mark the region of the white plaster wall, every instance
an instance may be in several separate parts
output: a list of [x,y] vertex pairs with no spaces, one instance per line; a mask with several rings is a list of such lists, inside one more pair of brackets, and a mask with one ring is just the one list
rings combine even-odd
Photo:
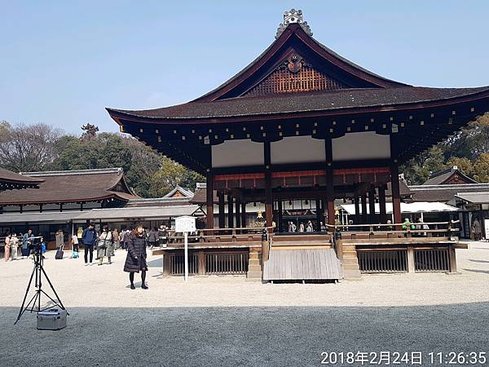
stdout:
[[262,165],[264,164],[264,144],[255,142],[248,139],[241,140],[227,140],[221,144],[212,146],[212,167],[234,167],[239,166]]
[[383,159],[390,158],[391,154],[390,149],[390,135],[380,135],[373,132],[358,132],[356,133],[349,133],[339,138],[333,139],[332,143],[333,159],[335,161],[356,160],[379,159]]
[[323,139],[315,139],[309,136],[299,136],[295,137],[288,137],[276,142],[271,142],[271,163],[275,164],[320,162],[325,161],[325,143]]

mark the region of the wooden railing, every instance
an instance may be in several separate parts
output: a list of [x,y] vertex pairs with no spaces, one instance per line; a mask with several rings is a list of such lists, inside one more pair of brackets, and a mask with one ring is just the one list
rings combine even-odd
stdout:
[[328,225],[327,226],[328,231],[334,233],[336,239],[361,237],[386,238],[433,237],[446,237],[450,238],[455,237],[459,230],[459,221],[437,222],[418,222],[406,224],[407,223],[369,224]]
[[[268,241],[268,234],[271,230],[271,227],[240,227],[238,228],[225,228],[203,229],[199,229],[195,232],[189,233],[188,238],[189,244],[194,243],[225,242],[234,242],[242,240],[245,241],[253,240],[260,241]],[[184,242],[184,237],[182,233],[171,230],[167,230],[164,236],[160,236],[160,238],[165,238],[167,244],[180,244]]]

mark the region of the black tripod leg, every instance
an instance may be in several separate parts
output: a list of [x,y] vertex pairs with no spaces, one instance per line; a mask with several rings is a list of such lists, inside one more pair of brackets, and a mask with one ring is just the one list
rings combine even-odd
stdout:
[[[56,291],[43,267],[41,267],[42,273],[44,274],[45,278],[48,282],[59,303],[60,307],[64,310],[66,310]],[[56,303],[52,298],[48,296],[51,300]],[[47,295],[44,291],[43,293]],[[69,314],[68,312],[67,314]]]
[[20,308],[18,316],[14,324],[15,325],[19,320],[22,315],[34,298],[29,302],[26,308],[24,308],[27,297],[32,281],[34,275],[37,269],[34,267],[33,271],[32,271],[28,285],[26,290],[22,304]]

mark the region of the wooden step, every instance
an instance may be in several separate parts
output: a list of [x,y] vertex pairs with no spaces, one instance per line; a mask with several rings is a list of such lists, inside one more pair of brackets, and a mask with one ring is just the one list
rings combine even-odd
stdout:
[[274,235],[273,238],[273,242],[292,241],[301,241],[299,242],[308,241],[325,241],[329,242],[331,239],[330,235],[318,234],[311,234],[309,235],[301,234],[299,235]]
[[337,280],[343,278],[341,265],[333,249],[294,250],[285,251],[272,249],[269,260],[264,263],[263,279],[266,281],[281,280]]
[[320,244],[322,245],[286,245],[272,246],[272,249],[275,250],[279,251],[286,250],[295,250],[314,249],[330,249],[331,247],[330,245],[326,245]]

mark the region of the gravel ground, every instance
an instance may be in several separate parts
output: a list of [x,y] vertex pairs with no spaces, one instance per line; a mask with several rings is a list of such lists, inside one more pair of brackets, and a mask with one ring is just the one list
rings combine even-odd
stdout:
[[[32,268],[32,261],[24,259],[6,263],[1,260],[0,306],[3,316],[0,320],[1,366],[126,366],[138,364],[144,366],[320,366],[323,352],[344,353],[353,352],[414,352],[416,358],[421,351],[423,365],[432,365],[428,352],[489,352],[489,242],[472,242],[467,250],[457,250],[459,274],[423,274],[369,275],[358,281],[346,281],[336,284],[263,284],[240,277],[191,277],[186,284],[182,278],[161,278],[161,256],[149,257],[148,290],[128,288],[127,274],[122,272],[126,251],[118,250],[113,264],[84,266],[82,259],[54,260],[54,252],[47,253],[45,268],[69,314],[67,328],[59,331],[37,331],[35,314],[25,313],[18,324],[14,325]],[[360,360],[347,362],[330,365],[361,366]],[[414,365],[417,359],[400,365]],[[49,293],[47,282],[42,288]]]

